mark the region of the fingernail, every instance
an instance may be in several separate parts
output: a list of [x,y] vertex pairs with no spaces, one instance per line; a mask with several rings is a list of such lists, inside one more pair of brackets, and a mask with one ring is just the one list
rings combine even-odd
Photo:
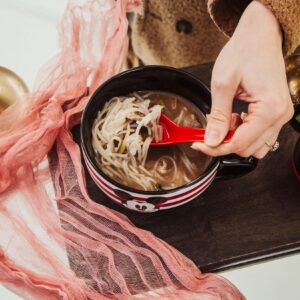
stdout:
[[215,130],[209,130],[206,132],[205,139],[205,143],[210,146],[215,146],[219,145],[221,141],[221,137],[219,132]]

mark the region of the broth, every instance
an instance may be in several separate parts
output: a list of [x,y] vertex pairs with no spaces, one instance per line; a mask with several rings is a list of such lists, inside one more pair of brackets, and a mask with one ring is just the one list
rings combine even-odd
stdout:
[[[146,169],[151,169],[159,157],[170,155],[177,161],[178,170],[185,169],[186,174],[185,179],[175,175],[173,188],[184,185],[194,180],[203,174],[211,161],[211,157],[204,154],[191,148],[191,144],[178,144],[174,145],[160,146],[150,147],[146,163]],[[204,128],[206,127],[206,118],[198,107],[184,98],[175,94],[166,92],[154,91],[156,92],[144,93],[140,94],[146,94],[151,101],[152,104],[163,104],[164,107],[162,112],[177,124],[182,126]],[[166,178],[166,182],[172,180],[173,174],[169,174]],[[186,157],[186,161],[190,168],[187,168],[183,161]],[[183,172],[178,172],[178,174],[185,173]]]
[[[190,144],[184,144],[148,147],[153,137],[139,142],[141,144],[148,143],[146,150],[142,144],[139,151],[134,155],[126,153],[125,148],[121,150],[123,141],[118,137],[114,137],[112,132],[115,128],[113,127],[113,123],[123,123],[128,127],[129,125],[124,123],[129,121],[130,117],[126,116],[125,120],[119,117],[128,107],[121,108],[125,101],[131,102],[128,105],[136,106],[141,105],[145,111],[145,103],[151,107],[154,114],[154,108],[159,111],[152,119],[151,128],[155,131],[159,131],[158,121],[161,111],[177,124],[183,126],[204,128],[206,125],[206,121],[205,117],[198,107],[189,101],[182,97],[172,93],[157,91],[142,91],[123,97],[117,97],[112,99],[103,109],[98,115],[93,126],[93,147],[98,165],[109,177],[122,184],[140,190],[154,191],[167,190],[179,187],[191,182],[203,174],[207,168],[212,158],[192,149]],[[119,140],[116,149],[110,140],[115,138]],[[124,131],[121,136],[125,140],[124,136],[126,130],[121,126],[116,132]],[[147,153],[143,160],[139,159],[141,152]],[[130,127],[134,126],[137,127],[142,117],[135,124],[130,123]],[[151,109],[146,108],[146,112],[143,117],[150,113]],[[111,102],[115,107],[109,111],[109,106]],[[116,113],[117,106],[121,109]],[[143,115],[138,110],[137,115]],[[138,102],[133,105],[132,101]],[[108,121],[103,120],[110,117]],[[110,125],[114,128],[110,129]],[[100,147],[98,143],[102,143]],[[104,136],[106,136],[106,143]]]

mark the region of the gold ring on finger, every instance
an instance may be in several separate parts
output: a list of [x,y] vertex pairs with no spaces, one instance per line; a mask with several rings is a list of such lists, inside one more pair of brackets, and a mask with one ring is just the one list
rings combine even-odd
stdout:
[[271,149],[268,151],[273,152],[274,152],[278,150],[279,146],[280,145],[278,141],[276,141],[272,146],[270,143],[266,142],[264,143]]

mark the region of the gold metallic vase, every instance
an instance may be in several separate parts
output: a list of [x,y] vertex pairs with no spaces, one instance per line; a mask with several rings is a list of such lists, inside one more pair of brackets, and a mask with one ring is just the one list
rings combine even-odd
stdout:
[[22,79],[16,74],[12,71],[4,67],[0,67],[0,113],[9,106],[13,103],[19,98],[23,96],[24,94],[28,92],[28,89],[26,85]]
[[285,58],[287,79],[291,97],[294,104],[295,113],[290,123],[296,131],[297,130],[300,134],[300,54],[295,54],[290,56],[289,55],[286,59]]

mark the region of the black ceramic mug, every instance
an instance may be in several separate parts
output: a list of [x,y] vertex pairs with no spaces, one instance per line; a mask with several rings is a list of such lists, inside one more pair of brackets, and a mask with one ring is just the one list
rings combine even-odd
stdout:
[[191,102],[199,108],[204,115],[209,114],[211,103],[211,94],[209,90],[201,81],[190,74],[184,71],[169,67],[157,66],[147,66],[128,70],[113,77],[99,87],[91,98],[84,111],[82,119],[81,130],[81,145],[86,165],[91,176],[95,182],[104,193],[115,202],[130,209],[143,212],[152,212],[179,206],[184,204],[194,199],[206,190],[216,178],[222,179],[237,177],[246,174],[256,168],[257,160],[252,157],[246,158],[242,158],[235,155],[213,158],[204,173],[193,181],[183,186],[164,191],[144,191],[135,189],[121,184],[108,177],[98,166],[94,157],[94,152],[91,143],[91,129],[97,113],[107,101],[116,96],[123,96],[138,91],[160,91],[173,93],[183,97]]

